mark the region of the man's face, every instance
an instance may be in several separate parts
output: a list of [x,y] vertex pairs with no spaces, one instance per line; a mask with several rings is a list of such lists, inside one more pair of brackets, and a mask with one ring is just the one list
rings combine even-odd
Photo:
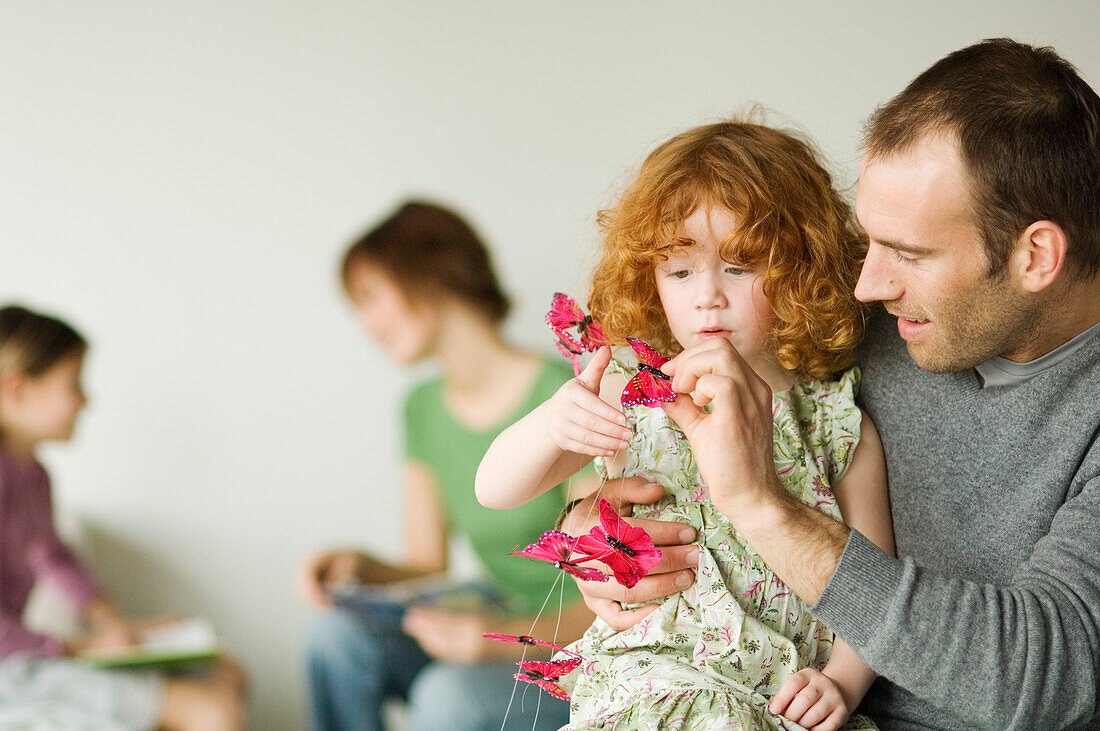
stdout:
[[988,276],[988,258],[971,210],[971,195],[966,184],[964,168],[952,137],[930,134],[900,154],[862,161],[855,214],[869,236],[869,249],[854,295],[863,302],[882,300],[887,310],[898,318],[898,328],[914,361],[924,369],[942,373],[966,369],[998,355],[1010,358],[1020,354],[1024,334],[1033,331],[1035,309],[1005,275]]

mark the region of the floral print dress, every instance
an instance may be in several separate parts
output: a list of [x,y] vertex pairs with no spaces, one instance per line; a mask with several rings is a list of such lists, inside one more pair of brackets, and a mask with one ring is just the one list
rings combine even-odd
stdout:
[[[701,551],[695,584],[663,600],[659,608],[635,626],[617,633],[599,618],[570,649],[583,657],[582,665],[561,684],[571,695],[571,723],[567,729],[799,729],[803,727],[766,711],[769,702],[790,675],[805,667],[823,668],[832,649],[833,635],[765,564],[758,554],[733,531],[731,523],[712,505],[685,436],[661,408],[630,407],[626,412],[634,432],[624,476],[642,475],[665,486],[665,497],[653,506],[636,506],[634,516],[689,523],[697,529]],[[855,402],[860,372],[852,368],[835,381],[805,381],[773,396],[775,466],[783,486],[793,495],[834,518],[842,518],[831,488],[845,473],[860,435],[861,413]],[[874,723],[854,715],[844,729],[874,729]],[[609,368],[630,377],[630,373],[616,360]],[[605,479],[607,466],[597,458],[597,469]],[[614,490],[613,481],[602,489]]]

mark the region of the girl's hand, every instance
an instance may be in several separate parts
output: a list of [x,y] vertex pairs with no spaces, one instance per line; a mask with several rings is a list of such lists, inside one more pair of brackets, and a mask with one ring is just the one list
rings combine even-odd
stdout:
[[412,607],[406,613],[402,622],[403,630],[416,640],[423,650],[435,660],[470,664],[485,659],[488,643],[482,634],[490,629],[486,618],[478,614],[456,613],[425,607]]
[[839,687],[833,679],[815,668],[805,668],[788,677],[769,705],[769,712],[780,715],[812,731],[836,731],[847,719],[851,712]]
[[362,553],[351,549],[317,554],[309,558],[298,574],[296,583],[300,596],[308,603],[320,609],[327,609],[333,606],[325,587],[328,585],[362,580],[363,571],[366,561]]
[[548,428],[549,434],[556,445],[563,450],[590,456],[611,456],[628,443],[632,431],[625,427],[626,419],[624,414],[599,398],[600,384],[611,357],[610,347],[604,346],[597,350],[595,355],[579,376],[565,383],[550,400],[550,420]]

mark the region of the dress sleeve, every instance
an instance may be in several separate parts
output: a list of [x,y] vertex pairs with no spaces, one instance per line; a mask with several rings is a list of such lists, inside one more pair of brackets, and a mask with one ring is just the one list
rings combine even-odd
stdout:
[[836,570],[813,609],[875,671],[924,700],[969,720],[976,728],[1017,729],[1082,727],[1095,714],[1100,663],[1100,531],[1100,475],[1094,475],[1056,512],[1047,535],[1039,541],[1006,584],[988,584],[958,579],[924,570],[908,559],[893,559],[853,530]]
[[820,398],[823,407],[820,411],[824,422],[826,469],[830,484],[834,486],[842,480],[850,466],[855,449],[860,440],[862,417],[862,412],[856,403],[861,375],[859,368],[851,368],[842,374],[834,384],[835,388],[823,389]]

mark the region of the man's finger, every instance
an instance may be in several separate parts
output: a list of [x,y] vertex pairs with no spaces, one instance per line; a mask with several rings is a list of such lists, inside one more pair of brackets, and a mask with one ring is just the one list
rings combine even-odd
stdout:
[[619,602],[603,599],[593,599],[585,596],[585,603],[593,612],[599,616],[615,631],[623,631],[633,626],[657,609],[659,605],[655,604],[646,605],[635,609],[625,610]]
[[582,592],[588,600],[594,598],[636,604],[660,599],[684,589],[691,585],[696,578],[693,570],[682,570],[676,572],[655,574],[651,573],[641,579],[630,589],[613,580],[601,583],[595,582],[585,582],[582,586]]

